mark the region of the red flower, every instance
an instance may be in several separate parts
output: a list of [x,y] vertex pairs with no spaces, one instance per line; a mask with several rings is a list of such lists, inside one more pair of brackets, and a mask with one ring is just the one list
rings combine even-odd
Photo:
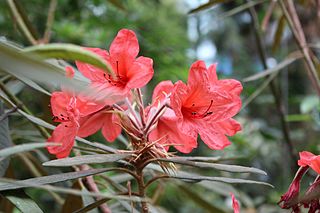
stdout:
[[109,53],[105,50],[97,48],[85,48],[97,54],[106,60],[106,61],[112,68],[114,72],[114,76],[111,75],[96,67],[77,61],[76,64],[80,72],[86,77],[90,79],[93,87],[98,91],[98,95],[106,99],[104,103],[110,105],[126,97],[132,88],[140,88],[146,85],[151,79],[153,75],[153,62],[150,58],[139,56],[141,57],[136,58],[139,51],[139,46],[138,41],[134,32],[126,29],[121,29],[111,44]]
[[299,153],[300,157],[300,160],[298,160],[298,165],[301,166],[310,166],[313,170],[319,174],[320,174],[320,156],[318,155],[314,155],[314,154],[307,151],[304,151]]
[[161,106],[165,96],[170,96],[170,100],[166,103],[170,106],[161,117],[155,129],[150,133],[149,138],[154,141],[159,140],[159,143],[167,146],[172,144],[179,151],[185,153],[190,153],[193,149],[197,147],[197,134],[199,133],[204,142],[212,149],[222,149],[231,143],[225,135],[231,136],[241,129],[241,125],[231,118],[241,109],[241,103],[240,94],[242,90],[240,82],[233,80],[218,80],[216,74],[215,65],[210,66],[207,70],[203,61],[197,61],[191,67],[187,85],[180,81],[174,85],[169,81],[165,81],[158,84],[153,93],[153,107],[157,106]]
[[232,206],[234,210],[234,213],[240,213],[240,207],[238,202],[233,193],[231,193],[232,201]]
[[[170,145],[174,145],[177,150],[184,153],[191,153],[192,149],[197,147],[196,141],[197,137],[196,133],[183,131],[180,131],[179,124],[179,118],[175,114],[173,110],[169,108],[167,108],[163,115],[160,118],[155,129],[150,133],[149,138],[150,140],[154,141],[158,140],[160,145],[161,143],[167,151]],[[149,110],[148,108],[149,114],[148,112],[148,117],[152,117],[152,112],[157,112],[161,106],[167,102],[168,105],[170,105],[169,100],[165,98],[170,95],[174,88],[174,86],[171,81],[163,81],[158,84],[155,88],[153,94],[153,104]]]
[[307,166],[305,167],[300,167],[296,174],[296,175],[289,187],[288,191],[283,195],[282,194],[280,201],[277,203],[279,204],[281,208],[286,209],[292,208],[293,210],[293,212],[300,212],[299,203],[299,199],[300,183],[302,178],[307,171],[309,167]]
[[103,106],[87,101],[83,98],[77,97],[72,95],[68,92],[53,92],[51,98],[51,104],[53,117],[53,121],[58,122],[62,122],[54,130],[51,136],[47,141],[50,142],[61,142],[63,146],[50,146],[46,149],[48,149],[49,153],[54,154],[59,158],[63,158],[68,156],[73,146],[75,138],[77,134],[80,127],[80,118],[84,117],[102,108]]

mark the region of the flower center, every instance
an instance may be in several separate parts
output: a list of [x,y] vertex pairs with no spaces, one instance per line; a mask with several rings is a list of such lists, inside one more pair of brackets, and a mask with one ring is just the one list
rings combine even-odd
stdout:
[[205,107],[203,106],[196,106],[195,102],[194,104],[193,102],[192,106],[184,110],[188,111],[187,112],[187,114],[189,117],[191,113],[191,118],[196,119],[201,119],[206,117],[212,114],[214,112],[210,111],[210,110],[213,104],[213,100],[210,100],[210,104],[209,105],[204,112],[199,112]]
[[116,75],[117,76],[113,77],[109,74],[105,73],[103,74],[105,79],[107,80],[107,82],[113,86],[124,87],[127,82],[126,78],[124,77],[126,76],[121,76],[119,72],[119,63],[120,62],[116,61]]

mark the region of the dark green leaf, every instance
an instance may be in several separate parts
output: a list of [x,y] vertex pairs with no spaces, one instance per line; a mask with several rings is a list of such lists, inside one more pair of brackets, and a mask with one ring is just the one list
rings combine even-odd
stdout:
[[180,164],[197,167],[202,168],[211,168],[223,171],[231,172],[244,173],[254,173],[258,174],[267,175],[266,172],[262,171],[262,170],[250,167],[247,167],[235,165],[219,164],[215,163],[211,163],[197,162],[184,160],[183,157],[181,160],[180,157],[172,157],[174,158],[162,159],[158,159],[161,161],[166,161]]
[[110,66],[108,65],[107,64],[105,60],[96,54],[83,48],[83,47],[71,44],[61,44],[58,43],[54,44],[50,44],[34,46],[27,48],[24,49],[24,52],[37,54],[38,55],[42,58],[46,59],[51,58],[55,58],[69,60],[76,60],[81,61],[85,63],[91,64],[104,70],[109,70],[107,71],[112,72]]
[[84,164],[103,163],[110,163],[115,162],[122,159],[126,158],[130,156],[130,154],[99,154],[95,155],[84,155],[75,157],[60,159],[58,159],[43,163],[44,166],[51,166],[62,167],[80,165]]
[[270,184],[265,182],[256,181],[252,180],[233,178],[221,177],[214,177],[202,176],[187,174],[182,174],[178,172],[178,174],[168,176],[171,178],[174,178],[184,180],[197,182],[205,180],[210,181],[214,181],[228,183],[234,184],[238,183],[242,184],[246,183],[247,184],[256,184],[269,186],[273,188],[274,187]]
[[31,199],[23,190],[19,190],[18,192],[16,191],[11,191],[1,192],[1,194],[5,197],[19,210],[23,213],[43,213],[43,212],[40,207],[36,204],[36,202]]
[[[8,120],[7,116],[4,111],[4,107],[2,102],[0,100],[0,119],[1,117],[0,124],[0,154],[2,150],[7,149],[7,148],[12,146],[14,144],[12,144],[9,132]],[[10,160],[8,159],[1,159],[1,154],[0,157],[0,177],[4,176],[5,173],[9,165]]]
[[0,186],[0,191],[15,189],[30,187],[40,186],[42,185],[54,183],[68,181],[66,180],[71,180],[84,177],[101,173],[108,171],[110,169],[92,169],[84,171],[71,172],[53,175],[27,179],[26,180],[22,180],[16,181],[13,183],[1,183]]
[[11,155],[23,152],[30,151],[35,149],[42,148],[49,146],[59,146],[62,144],[56,143],[51,143],[49,144],[45,142],[41,142],[43,143],[33,143],[17,145],[7,148],[0,150],[0,158],[7,157]]
[[275,33],[272,47],[272,52],[275,52],[278,48],[280,44],[282,37],[285,27],[286,21],[285,15],[283,15],[279,18],[277,26],[277,29]]
[[39,59],[31,54],[27,54],[22,52],[19,48],[6,42],[0,41],[0,69],[18,78],[28,78],[34,81],[42,83],[55,87],[63,85],[64,86],[75,89],[77,91],[82,90],[86,87],[86,83],[78,80],[72,79],[72,80],[65,77],[65,70],[62,68],[54,65],[47,62],[44,62]]
[[111,199],[108,198],[105,198],[101,199],[86,206],[85,207],[78,210],[72,213],[84,213],[89,211],[98,207],[102,204],[108,201],[109,200]]

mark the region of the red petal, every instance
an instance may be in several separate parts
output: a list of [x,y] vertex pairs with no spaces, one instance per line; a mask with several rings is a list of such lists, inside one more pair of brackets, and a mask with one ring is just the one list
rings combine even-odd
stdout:
[[[92,81],[96,81],[105,82],[105,80],[106,80],[104,76],[105,72],[101,69],[89,64],[84,63],[79,61],[76,61],[76,65],[78,69],[84,76]],[[102,49],[96,48],[84,48],[87,50],[91,51],[95,53],[107,61],[108,56],[109,56],[107,51]]]
[[231,193],[232,199],[232,204],[234,211],[234,213],[240,213],[240,207],[238,202],[233,193]]
[[320,174],[320,156],[316,156],[312,161],[310,166],[313,170],[319,174]]
[[181,111],[183,104],[188,96],[188,87],[181,81],[177,81],[174,85],[174,89],[172,93],[170,102],[171,106],[175,113],[177,117],[182,118],[183,116],[182,112]]
[[70,101],[70,97],[67,93],[63,92],[53,92],[51,96],[50,105],[51,103],[52,114],[54,115],[58,115],[62,114],[65,115],[67,114],[66,109]]
[[120,124],[119,126],[120,121],[117,115],[110,113],[105,113],[104,122],[104,124],[102,128],[102,133],[106,140],[110,142],[113,142],[121,133],[121,129]]
[[78,127],[75,125],[71,125],[73,124],[69,122],[67,123],[68,127],[65,126],[65,124],[61,124],[56,127],[51,136],[47,141],[50,142],[62,143],[62,146],[48,146],[47,148],[50,154],[55,154],[57,158],[64,158],[68,156],[73,146],[74,142],[77,133]]
[[91,116],[90,115],[81,119],[80,120],[80,127],[78,131],[77,136],[82,137],[87,137],[95,133],[101,128],[103,124],[103,120],[104,114],[100,113],[97,113]]
[[304,152],[299,152],[300,159],[298,161],[298,165],[301,166],[310,166],[312,161],[316,156],[312,153],[307,151],[302,151]]
[[218,79],[216,71],[217,64],[213,64],[209,66],[208,71],[208,75],[207,73],[210,83],[212,84],[216,82],[217,80],[218,82]]
[[234,135],[239,131],[241,130],[241,125],[235,120],[231,118],[220,122],[216,122],[216,124],[221,132],[221,133],[225,134],[229,136],[233,136]]
[[213,123],[205,122],[201,122],[203,123],[198,122],[198,129],[200,136],[203,141],[210,149],[219,150],[223,149],[227,146],[231,144],[227,137],[225,136],[225,132],[226,130],[222,128],[219,124],[212,122]]
[[154,71],[153,68],[153,60],[149,58],[140,56],[136,59],[130,67],[126,75],[129,80],[128,79],[127,87],[132,88],[140,88],[144,86],[150,81],[153,76]]
[[191,66],[189,73],[188,82],[187,81],[188,88],[189,86],[191,90],[197,89],[198,91],[199,87],[204,88],[204,90],[207,88],[209,88],[209,82],[208,75],[205,63],[202,61],[195,61]]
[[126,76],[126,73],[131,65],[138,54],[139,50],[139,46],[138,41],[134,32],[130,30],[125,29],[121,29],[123,30],[120,30],[110,46],[110,58],[109,60],[115,70],[116,66],[116,62],[118,62],[118,66],[119,72],[122,75]]
[[66,77],[72,79],[74,76],[75,72],[73,68],[74,67],[68,66],[67,66],[65,67],[66,71]]

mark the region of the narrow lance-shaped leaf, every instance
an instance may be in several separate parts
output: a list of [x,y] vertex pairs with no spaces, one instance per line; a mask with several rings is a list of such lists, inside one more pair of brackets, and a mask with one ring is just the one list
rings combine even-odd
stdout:
[[173,178],[177,179],[193,181],[197,182],[205,180],[210,181],[214,181],[227,183],[234,184],[238,183],[243,184],[252,184],[265,185],[273,188],[274,187],[270,184],[265,182],[256,181],[252,180],[235,178],[219,177],[214,177],[202,176],[183,174],[179,174],[179,173],[175,175],[171,175],[167,178]]
[[91,192],[86,191],[88,192],[73,189],[69,189],[64,187],[60,187],[49,185],[39,185],[31,183],[25,184],[26,183],[21,183],[21,181],[16,181],[8,179],[0,178],[0,182],[2,182],[14,185],[19,187],[20,188],[31,187],[60,193],[77,195],[82,196],[86,196],[97,197],[113,199],[121,200],[125,200],[137,202],[141,202],[142,200],[147,201],[147,199],[141,199],[140,197],[134,196],[126,196],[110,194],[105,193]]
[[[5,149],[12,146],[14,144],[12,144],[9,132],[8,119],[7,117],[2,117],[7,115],[4,114],[4,106],[2,102],[0,100],[0,114],[2,118],[2,119],[0,122],[0,152]],[[9,159],[7,159],[1,160],[1,154],[0,157],[0,177],[4,176],[5,173],[9,165]]]
[[50,44],[34,46],[26,48],[23,51],[27,53],[33,53],[38,55],[42,58],[46,59],[51,58],[55,58],[69,60],[76,60],[91,64],[109,72],[112,72],[110,65],[107,64],[105,60],[98,55],[93,53],[93,52],[87,50],[80,46],[69,44],[56,43],[54,44]]
[[13,183],[0,183],[0,191],[15,189],[30,187],[40,186],[42,185],[54,183],[68,181],[66,180],[71,180],[84,177],[101,173],[111,170],[109,169],[91,169],[89,170],[83,171],[71,172],[46,176],[45,176],[23,180],[16,181]]
[[43,163],[44,166],[51,166],[62,167],[80,165],[85,164],[102,163],[106,163],[115,162],[128,157],[131,155],[129,154],[98,154],[96,155],[84,155],[75,157],[60,159],[58,159]]
[[158,159],[161,161],[166,161],[180,164],[197,167],[202,168],[211,168],[223,171],[241,173],[254,173],[258,174],[267,175],[266,172],[256,168],[240,166],[236,165],[229,165],[225,164],[209,163],[200,162],[188,161],[183,159],[179,159],[179,157],[172,157],[174,158],[162,159]]
[[87,83],[80,81],[72,80],[65,77],[65,70],[62,68],[42,61],[33,55],[24,53],[17,47],[4,42],[0,40],[0,69],[18,78],[20,76],[31,79],[37,82],[39,82],[55,87],[63,85],[68,88],[72,88],[76,91],[81,91],[87,88]]
[[19,153],[34,150],[39,148],[43,148],[49,146],[59,146],[62,144],[58,143],[49,143],[44,142],[40,143],[33,143],[17,145],[0,150],[0,158],[8,157],[8,156]]
[[29,212],[36,213],[43,213],[43,212],[36,202],[31,199],[23,190],[19,190],[18,192],[16,191],[12,191],[2,192],[1,195],[5,197],[19,210],[23,213],[31,213]]

